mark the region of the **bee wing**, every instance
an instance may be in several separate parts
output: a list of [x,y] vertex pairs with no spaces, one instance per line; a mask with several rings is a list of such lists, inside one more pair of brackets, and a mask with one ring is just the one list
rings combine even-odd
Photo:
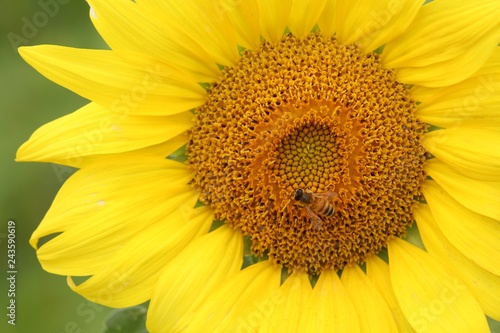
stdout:
[[321,218],[308,207],[307,206],[305,207],[311,221],[313,226],[317,229],[319,230],[321,228],[322,222]]
[[318,197],[324,199],[328,201],[330,201],[333,199],[339,198],[338,197],[338,193],[334,192],[323,192],[321,193],[317,193],[313,194],[313,196]]

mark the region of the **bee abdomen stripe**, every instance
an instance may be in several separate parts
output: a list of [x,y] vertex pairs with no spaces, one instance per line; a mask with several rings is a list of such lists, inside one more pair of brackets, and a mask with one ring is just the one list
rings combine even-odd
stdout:
[[334,215],[335,211],[335,210],[332,205],[329,205],[324,215],[326,216],[330,216]]

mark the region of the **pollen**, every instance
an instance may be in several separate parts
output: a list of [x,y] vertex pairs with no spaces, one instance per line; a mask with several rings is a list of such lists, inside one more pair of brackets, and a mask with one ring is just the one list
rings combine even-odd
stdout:
[[[340,269],[350,263],[362,263],[368,256],[378,253],[391,238],[403,236],[407,227],[413,223],[413,213],[425,174],[423,170],[426,154],[421,144],[421,138],[427,127],[414,116],[416,106],[408,87],[396,81],[394,71],[383,69],[377,54],[363,54],[356,45],[341,45],[333,38],[327,39],[313,33],[303,40],[288,34],[278,43],[263,42],[258,50],[244,52],[236,66],[225,68],[222,77],[208,89],[206,103],[196,110],[196,125],[192,128],[187,148],[188,162],[194,173],[193,184],[200,192],[200,200],[214,209],[216,218],[240,230],[252,240],[251,250],[257,255],[267,255],[272,261],[291,270],[319,273],[326,268]],[[299,189],[309,192],[317,202],[309,206],[296,201],[293,194]],[[333,216],[324,212],[329,206],[335,210]]]

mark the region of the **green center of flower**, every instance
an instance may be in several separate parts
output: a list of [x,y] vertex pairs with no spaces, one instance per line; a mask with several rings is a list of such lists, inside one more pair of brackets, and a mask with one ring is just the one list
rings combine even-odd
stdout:
[[366,257],[379,252],[391,238],[402,235],[413,220],[412,213],[424,176],[425,152],[419,141],[426,127],[414,117],[415,106],[407,87],[397,82],[393,72],[382,68],[377,54],[364,55],[355,45],[340,45],[333,39],[325,39],[318,35],[312,35],[302,40],[290,35],[275,44],[263,43],[258,50],[244,53],[237,67],[225,68],[223,78],[209,89],[206,103],[196,110],[197,124],[191,131],[188,152],[189,163],[195,172],[193,182],[201,191],[201,200],[215,209],[216,218],[221,219],[251,237],[251,249],[257,255],[267,254],[271,260],[290,269],[318,273],[327,268],[339,269],[350,263],[363,262]]

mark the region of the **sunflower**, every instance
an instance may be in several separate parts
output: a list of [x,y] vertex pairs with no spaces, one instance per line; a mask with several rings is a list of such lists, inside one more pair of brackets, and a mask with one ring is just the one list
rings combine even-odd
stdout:
[[[44,76],[92,101],[81,109],[41,127],[18,151],[17,160],[58,163],[80,169],[66,181],[30,241],[45,271],[66,276],[72,290],[97,303],[113,307],[126,307],[150,301],[146,326],[152,332],[488,332],[487,316],[500,321],[500,120],[500,2],[493,0],[379,1],[231,0],[209,1],[183,0],[156,1],[89,0],[91,20],[111,50],[89,50],[49,45],[20,48],[21,56]],[[80,284],[73,277],[86,277]]]

